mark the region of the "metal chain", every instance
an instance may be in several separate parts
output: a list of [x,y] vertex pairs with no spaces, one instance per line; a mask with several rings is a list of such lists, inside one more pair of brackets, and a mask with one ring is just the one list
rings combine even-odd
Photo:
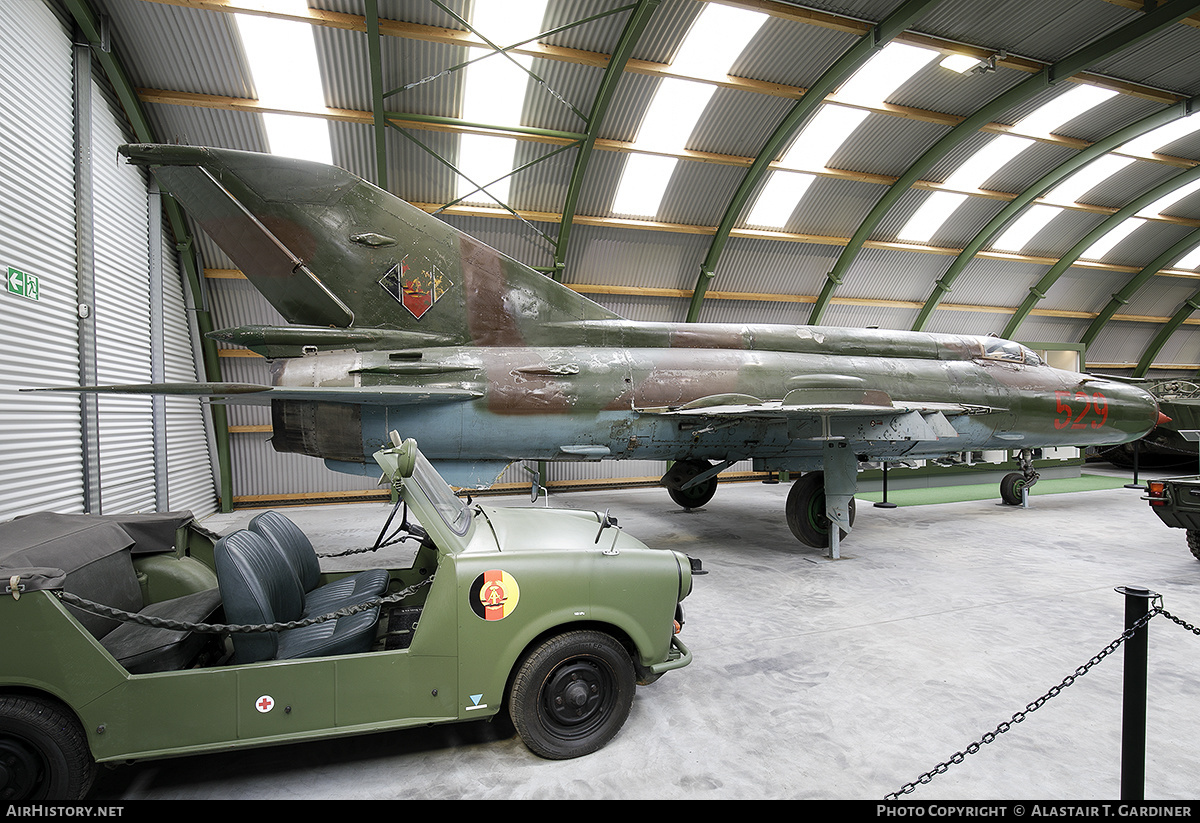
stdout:
[[1200,628],[1184,621],[1165,610],[1160,607],[1156,610],[1173,622],[1196,635],[1200,636]]
[[957,752],[946,761],[939,764],[913,781],[904,785],[897,791],[885,796],[885,800],[894,800],[915,790],[919,784],[928,784],[934,777],[947,771],[950,766],[963,762],[966,756],[975,754],[986,744],[990,744],[1014,725],[1022,722],[1031,714],[1072,684],[1119,647],[1158,614],[1163,614],[1194,632],[1200,634],[1196,628],[1182,622],[1167,613],[1160,605],[1156,606],[1098,653],[1042,696],[1013,715],[1010,721],[1001,722],[994,730],[983,734],[979,741],[971,743],[962,752]]
[[407,540],[415,540],[419,542],[425,538],[423,536],[412,533],[407,533],[399,537],[382,542],[374,546],[344,550],[344,551],[328,553],[317,553],[317,558],[338,558],[358,554],[369,553],[377,551],[384,548],[402,543]]
[[421,588],[432,583],[433,575],[396,593],[380,598],[375,598],[322,615],[301,620],[267,624],[220,624],[190,623],[141,615],[90,601],[61,590],[53,592],[63,603],[102,617],[158,628],[179,631],[188,631],[205,634],[277,632],[316,624],[398,602],[410,596]]

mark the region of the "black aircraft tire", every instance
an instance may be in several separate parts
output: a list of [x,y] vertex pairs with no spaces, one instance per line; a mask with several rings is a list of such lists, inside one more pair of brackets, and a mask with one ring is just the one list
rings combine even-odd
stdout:
[[[795,481],[788,495],[785,509],[788,526],[796,538],[807,545],[816,548],[828,548],[831,524],[825,511],[824,472],[810,472]],[[853,526],[856,513],[855,500],[851,497],[848,510],[850,525]],[[848,533],[844,530],[839,529],[840,539],[844,539]]]
[[8,696],[0,698],[0,801],[6,803],[26,803],[50,800],[63,801],[79,801],[85,799],[95,777],[96,769],[84,732],[73,715],[57,703],[36,697]]
[[581,630],[552,637],[530,652],[519,665],[510,690],[509,708],[513,723],[522,740],[536,755],[555,760],[575,758],[599,750],[615,736],[629,716],[636,685],[634,666],[629,654],[622,645],[609,635],[599,631]]
[[685,489],[674,489],[668,488],[668,494],[676,504],[686,509],[694,509],[702,507],[712,499],[717,491],[718,479],[714,477],[704,482]]
[[1020,473],[1013,472],[1005,475],[1000,484],[1000,491],[1002,500],[1006,505],[1019,506],[1023,504],[1022,491],[1025,487],[1026,483],[1024,476]]
[[685,460],[677,462],[668,474],[670,484],[664,483],[672,500],[678,505],[686,509],[700,508],[712,499],[717,489],[718,480],[715,476],[701,483],[685,489],[676,487],[711,468],[711,464],[703,460]]
[[1186,535],[1187,543],[1190,551],[1196,559],[1200,560],[1200,530],[1194,529],[1186,529]]

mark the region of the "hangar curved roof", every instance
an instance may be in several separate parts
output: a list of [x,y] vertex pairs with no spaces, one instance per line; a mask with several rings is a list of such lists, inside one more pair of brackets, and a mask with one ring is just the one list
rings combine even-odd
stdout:
[[[1200,0],[834,0],[800,3],[755,0],[63,0],[85,33],[110,45],[105,65],[143,139],[264,151],[311,152],[378,184],[632,319],[803,323],[987,334],[1087,349],[1088,365],[1136,373],[1197,368],[1200,358],[1200,157]],[[201,242],[206,269],[231,269],[218,250]]]

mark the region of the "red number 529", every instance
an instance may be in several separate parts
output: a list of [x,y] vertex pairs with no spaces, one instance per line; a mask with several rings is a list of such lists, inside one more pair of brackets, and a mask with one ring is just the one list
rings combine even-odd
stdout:
[[1094,429],[1102,428],[1107,419],[1108,409],[1106,397],[1100,391],[1090,395],[1081,391],[1072,392],[1060,390],[1055,392],[1057,416],[1054,423],[1056,429],[1082,429],[1090,426]]

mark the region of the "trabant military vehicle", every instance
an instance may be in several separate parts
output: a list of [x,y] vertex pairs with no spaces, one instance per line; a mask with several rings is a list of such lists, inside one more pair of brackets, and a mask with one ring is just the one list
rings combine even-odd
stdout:
[[0,658],[0,797],[5,803],[86,797],[99,763],[117,763],[487,718],[510,722],[530,749],[545,758],[564,759],[595,752],[617,734],[630,709],[635,688],[689,663],[692,656],[677,636],[698,562],[673,551],[652,549],[620,530],[608,513],[471,505],[456,496],[409,439],[375,454],[397,492],[397,502],[376,546],[411,540],[416,548],[411,567],[322,573],[316,553],[300,529],[278,512],[262,512],[245,528],[218,538],[193,522],[190,513],[116,516],[34,514],[0,525],[0,616],[5,652]]

